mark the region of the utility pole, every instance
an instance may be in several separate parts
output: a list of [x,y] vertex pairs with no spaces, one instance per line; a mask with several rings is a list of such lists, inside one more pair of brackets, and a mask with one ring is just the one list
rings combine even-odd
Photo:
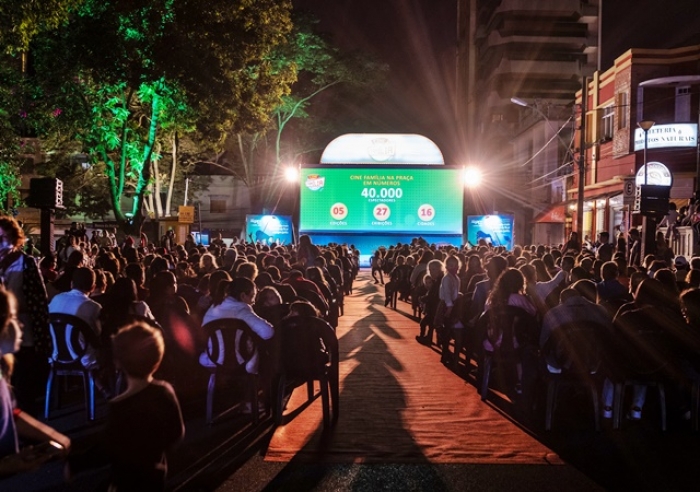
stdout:
[[580,242],[583,243],[584,238],[583,233],[584,192],[585,182],[586,150],[586,120],[588,89],[588,77],[583,76],[582,79],[582,100],[580,108],[581,120],[579,128],[579,148],[578,171],[578,185],[577,208],[577,228]]

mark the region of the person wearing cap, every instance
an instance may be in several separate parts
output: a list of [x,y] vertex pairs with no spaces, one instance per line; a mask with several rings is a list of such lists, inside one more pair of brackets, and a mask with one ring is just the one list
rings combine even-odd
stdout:
[[679,255],[674,258],[674,262],[676,278],[677,282],[685,282],[685,279],[690,269],[690,265],[686,257],[681,255]]

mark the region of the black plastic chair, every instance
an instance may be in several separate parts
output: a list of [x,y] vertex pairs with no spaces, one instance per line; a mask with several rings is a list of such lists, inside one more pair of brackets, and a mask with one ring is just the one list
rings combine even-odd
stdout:
[[596,323],[576,322],[562,325],[556,328],[543,348],[542,355],[546,361],[555,362],[555,366],[561,369],[561,373],[555,373],[545,370],[545,379],[547,383],[547,394],[545,424],[545,430],[551,430],[554,411],[561,386],[572,385],[584,386],[589,390],[593,406],[595,427],[596,431],[600,431],[600,405],[596,375],[601,368],[602,360],[601,335],[607,328]]
[[672,367],[673,360],[669,348],[669,337],[667,333],[650,323],[648,327],[639,327],[635,331],[627,333],[623,349],[619,355],[620,362],[617,366],[615,372],[610,378],[614,384],[613,417],[613,429],[619,429],[621,422],[622,408],[626,389],[631,386],[640,385],[657,388],[659,399],[661,427],[662,431],[666,431],[666,407],[665,384],[668,380]]
[[98,336],[86,322],[77,316],[60,313],[52,313],[50,317],[49,329],[52,341],[53,352],[49,359],[49,373],[46,386],[44,418],[48,420],[50,415],[51,397],[54,381],[57,377],[66,376],[80,376],[83,380],[86,410],[88,419],[92,421],[95,417],[95,378],[96,368],[87,368],[83,366],[81,358],[91,349],[97,351],[100,345]]
[[[210,372],[207,393],[205,421],[210,424],[230,410],[228,409],[218,415],[213,416],[214,396],[217,377],[226,376],[242,378],[248,387],[253,421],[256,425],[259,419],[258,402],[259,380],[258,375],[248,373],[245,366],[256,354],[259,356],[261,340],[257,334],[243,320],[232,318],[223,318],[206,323],[202,328],[207,334],[207,343],[206,354],[213,365],[204,367]],[[244,362],[239,362],[238,354]]]
[[328,320],[330,313],[330,307],[328,302],[322,296],[315,292],[310,290],[301,290],[301,289],[297,291],[298,296],[314,305],[321,315],[324,320]]
[[284,319],[278,333],[281,350],[276,399],[276,424],[281,425],[283,418],[285,393],[288,383],[297,387],[306,383],[309,400],[314,399],[314,381],[319,381],[323,408],[324,429],[329,429],[331,425],[336,423],[339,416],[339,371],[338,340],[335,332],[328,322],[316,317],[296,316]]

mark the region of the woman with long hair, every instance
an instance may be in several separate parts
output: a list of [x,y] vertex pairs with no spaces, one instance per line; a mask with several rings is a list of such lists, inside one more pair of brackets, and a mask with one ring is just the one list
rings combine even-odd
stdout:
[[117,279],[112,287],[106,295],[101,313],[102,327],[102,337],[104,341],[116,333],[118,329],[134,321],[134,318],[142,318],[155,319],[147,303],[143,301],[138,301],[137,287],[135,281],[130,278],[122,277]]
[[14,217],[0,216],[0,277],[4,286],[17,297],[18,317],[21,323],[23,339],[22,345],[16,354],[13,381],[18,384],[15,393],[19,406],[25,410],[38,410],[36,403],[44,391],[48,367],[47,362],[52,349],[49,325],[48,296],[39,268],[35,259],[23,252],[25,237],[24,232]]
[[476,282],[485,279],[485,271],[483,267],[481,257],[477,254],[471,254],[466,261],[466,269],[460,276],[461,283],[460,290],[464,294],[468,295],[472,294],[475,287]]
[[539,282],[546,282],[552,279],[552,277],[549,272],[544,261],[538,258],[531,261],[530,263],[535,267],[537,280]]
[[[488,324],[483,342],[484,351],[491,352],[498,350],[514,358],[517,376],[517,380],[515,384],[515,393],[523,395],[524,409],[529,412],[536,381],[537,369],[537,349],[539,341],[539,324],[536,317],[537,311],[534,304],[525,293],[525,278],[521,272],[514,268],[508,268],[497,280],[490,294],[486,304],[486,316],[488,316]],[[534,360],[531,356],[534,349]]]

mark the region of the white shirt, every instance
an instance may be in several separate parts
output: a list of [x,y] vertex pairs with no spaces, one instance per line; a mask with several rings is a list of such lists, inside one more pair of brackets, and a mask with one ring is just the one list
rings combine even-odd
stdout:
[[[98,337],[101,332],[101,326],[99,318],[101,311],[101,305],[89,298],[87,294],[77,289],[73,289],[70,291],[56,295],[51,301],[49,305],[49,313],[62,313],[76,316],[86,322],[93,330]],[[89,347],[88,350],[81,360],[84,366],[88,367],[96,363],[96,351]],[[54,347],[54,358],[58,355],[57,349]],[[85,341],[80,339],[81,343]]]
[[[243,320],[251,329],[254,332],[264,340],[270,339],[274,334],[274,328],[270,323],[257,315],[249,304],[237,300],[231,297],[226,297],[222,303],[218,305],[209,307],[203,319],[202,326],[212,321],[224,318],[233,318]],[[239,331],[236,335],[236,357],[239,364],[246,363],[246,371],[250,374],[257,374],[259,357],[256,351],[247,363],[240,353],[239,346],[242,333]],[[214,362],[209,359],[208,352],[204,352],[200,357],[200,364],[206,367],[212,367]],[[224,354],[220,352],[218,363],[223,363]],[[223,340],[220,339],[218,344],[223,345]]]

